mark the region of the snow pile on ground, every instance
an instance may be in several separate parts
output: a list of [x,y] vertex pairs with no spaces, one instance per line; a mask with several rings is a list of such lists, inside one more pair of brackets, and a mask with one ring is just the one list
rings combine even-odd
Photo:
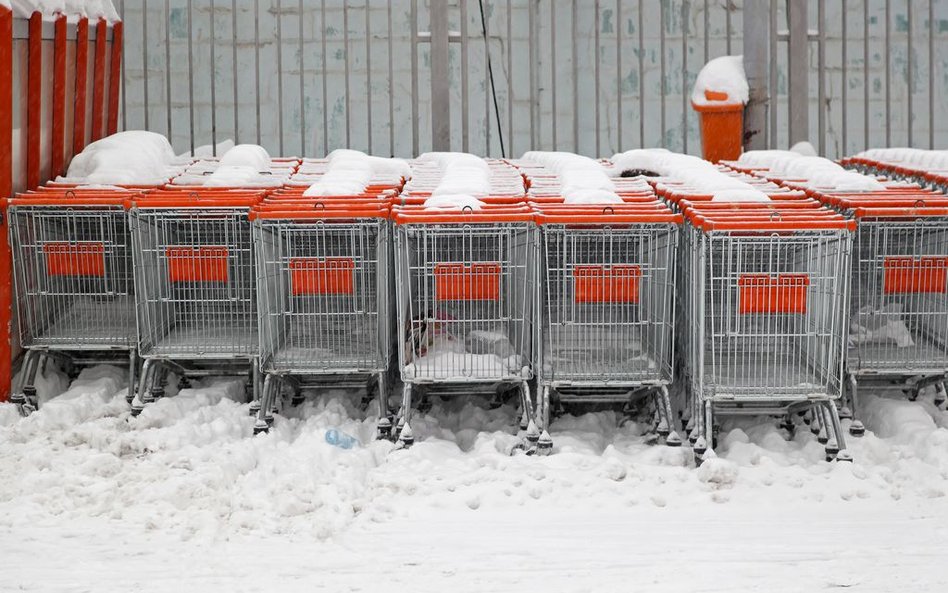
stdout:
[[[310,179],[312,183],[302,195],[313,197],[338,196],[346,196],[363,194],[368,186],[374,184],[396,185],[411,174],[407,162],[401,159],[376,157],[357,151],[339,148],[328,155],[325,169]],[[308,172],[304,174],[313,175]]]
[[745,152],[737,161],[742,165],[753,167],[764,167],[768,169],[768,176],[801,183],[810,188],[817,189],[841,191],[877,191],[885,189],[884,185],[875,178],[847,170],[838,164],[826,158],[814,156],[804,156],[795,152],[762,150]]
[[68,20],[72,22],[81,17],[87,17],[91,19],[105,18],[109,23],[121,20],[111,0],[11,0],[4,0],[0,4],[12,8],[15,17],[28,18],[35,12],[40,12],[45,20],[52,20],[58,15],[66,15]]
[[[389,576],[415,590],[438,590],[446,578],[470,574],[455,590],[486,590],[498,585],[548,583],[534,572],[569,563],[578,590],[618,590],[632,575],[624,571],[633,548],[663,590],[693,586],[702,577],[724,590],[759,590],[762,573],[786,575],[785,584],[767,590],[792,592],[802,585],[889,583],[879,560],[905,584],[906,552],[918,538],[931,555],[910,566],[916,588],[935,591],[944,570],[936,559],[948,537],[941,528],[948,516],[948,419],[925,392],[916,403],[865,394],[863,416],[871,432],[848,443],[855,463],[826,463],[822,447],[802,422],[791,439],[768,418],[726,420],[714,458],[695,469],[690,450],[650,445],[641,423],[620,423],[616,411],[599,411],[562,416],[553,421],[554,454],[545,458],[507,455],[515,441],[516,410],[508,405],[492,410],[480,398],[431,399],[431,410],[414,414],[415,447],[401,451],[373,439],[375,414],[360,411],[360,394],[330,393],[279,413],[270,434],[254,437],[242,380],[213,380],[150,404],[139,418],[130,418],[124,399],[124,369],[101,367],[85,370],[67,391],[22,420],[10,404],[0,404],[0,528],[13,542],[0,583],[37,590],[74,590],[80,582],[95,590],[172,590],[185,577],[196,588],[269,589],[291,575],[272,568],[288,558],[316,561],[336,590],[368,589]],[[326,442],[330,428],[355,436],[361,444],[347,451]],[[683,556],[703,565],[683,581],[674,576]],[[42,552],[71,545],[70,552],[50,561]],[[50,568],[37,577],[37,556]],[[299,581],[280,590],[301,590]]]
[[[713,59],[706,63],[697,76],[692,94],[692,103],[696,105],[707,105],[735,103],[746,104],[749,99],[749,87],[744,70],[742,56],[724,56]],[[719,98],[715,93],[724,94]]]
[[66,183],[124,185],[154,185],[166,182],[179,171],[174,165],[176,158],[171,146],[164,136],[152,132],[142,131],[126,131],[117,133],[91,143],[72,159],[65,177],[59,177],[57,181]]

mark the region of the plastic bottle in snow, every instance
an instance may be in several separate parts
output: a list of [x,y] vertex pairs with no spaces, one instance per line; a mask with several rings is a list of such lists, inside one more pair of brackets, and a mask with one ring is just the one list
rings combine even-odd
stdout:
[[358,438],[333,428],[331,428],[325,432],[325,441],[329,444],[346,450],[351,449],[360,444]]

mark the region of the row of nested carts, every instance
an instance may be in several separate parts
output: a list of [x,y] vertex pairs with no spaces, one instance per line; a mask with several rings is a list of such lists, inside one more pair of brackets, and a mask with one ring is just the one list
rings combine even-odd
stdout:
[[[333,170],[333,159],[274,159],[264,186],[232,187],[201,184],[216,159],[197,159],[177,178],[158,185],[98,188],[55,182],[12,198],[9,207],[19,341],[27,352],[14,400],[26,414],[37,406],[36,374],[49,359],[79,364],[117,357],[129,360],[132,414],[164,395],[169,378],[246,372],[257,432],[265,432],[282,405],[299,400],[306,388],[359,383],[378,396],[378,436],[412,444],[412,412],[429,395],[487,393],[519,402],[522,449],[543,454],[551,451],[550,418],[571,401],[617,402],[646,413],[657,436],[670,446],[682,445],[682,427],[699,461],[711,452],[717,414],[774,414],[791,431],[806,424],[825,445],[827,459],[849,459],[843,430],[860,435],[856,384],[895,381],[911,397],[930,384],[943,401],[948,358],[948,200],[942,183],[866,156],[854,163],[872,182],[846,185],[847,176],[825,175],[824,163],[803,164],[794,154],[748,153],[739,161],[712,166],[660,151],[635,151],[597,162],[610,179],[578,171],[574,159],[551,153],[529,153],[519,161],[432,154],[411,161],[407,176],[384,168],[355,191],[334,192],[332,182],[309,190]],[[400,402],[389,394],[400,383]]]

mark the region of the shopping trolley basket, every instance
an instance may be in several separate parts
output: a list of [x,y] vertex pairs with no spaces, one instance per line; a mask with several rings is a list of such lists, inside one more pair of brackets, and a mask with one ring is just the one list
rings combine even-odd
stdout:
[[462,385],[466,394],[478,388],[491,390],[519,386],[523,428],[535,420],[528,381],[532,379],[533,319],[536,283],[535,253],[536,249],[533,215],[525,206],[488,208],[478,211],[436,211],[408,208],[395,210],[395,269],[397,304],[399,365],[404,386],[402,403],[395,422],[397,435],[403,444],[411,444],[413,436],[410,424],[413,388],[432,388],[443,392]]
[[910,399],[915,399],[922,387],[935,384],[937,404],[943,404],[946,400],[944,381],[948,373],[948,197],[921,191],[914,194],[883,192],[874,194],[820,195],[854,220],[856,224],[852,257],[851,297],[848,317],[847,398],[853,417],[849,432],[855,436],[863,435],[866,429],[859,418],[858,383],[883,383],[888,387],[899,383]]
[[844,305],[847,295],[852,223],[822,208],[809,214],[765,208],[750,209],[740,217],[689,206],[685,210],[682,280],[682,342],[692,407],[694,449],[698,462],[713,445],[714,413],[789,415],[798,411],[810,411],[825,434],[827,458],[851,459],[845,445],[835,402],[841,394],[845,336]]
[[[548,428],[552,395],[556,401],[628,401],[639,395],[656,394],[657,432],[670,445],[680,445],[667,388],[673,377],[676,258],[681,215],[673,214],[665,205],[657,204],[572,207],[535,205],[540,233],[540,284],[537,332],[537,373],[538,381],[537,413],[542,431]],[[543,434],[541,450],[548,446],[548,434]]]
[[388,437],[391,431],[388,409],[388,377],[391,367],[393,333],[391,267],[391,231],[388,205],[348,204],[344,201],[325,206],[321,203],[269,203],[259,206],[252,214],[257,263],[257,284],[261,369],[265,375],[262,402],[254,432],[264,432],[272,421],[272,406],[284,380],[298,389],[300,377],[319,378],[366,375],[375,377],[380,411],[379,436]]
[[133,240],[140,354],[145,360],[133,413],[140,412],[143,406],[162,394],[169,369],[184,374],[203,374],[230,370],[233,366],[251,364],[251,378],[256,400],[258,383],[256,289],[253,246],[249,216],[250,210],[261,198],[255,192],[204,192],[192,194],[177,192],[156,192],[136,200],[130,212],[130,223]]
[[15,391],[11,398],[25,415],[38,404],[34,382],[37,371],[48,356],[67,357],[73,362],[98,361],[115,358],[117,354],[129,360],[131,392],[136,369],[134,301],[134,287],[126,202],[135,193],[118,191],[112,192],[65,191],[20,194],[9,202],[9,236],[13,258],[19,342],[27,351],[21,388]]

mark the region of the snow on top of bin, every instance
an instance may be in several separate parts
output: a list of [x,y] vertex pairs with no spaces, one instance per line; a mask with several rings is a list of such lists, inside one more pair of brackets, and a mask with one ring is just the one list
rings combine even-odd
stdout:
[[[723,56],[710,60],[701,70],[697,76],[692,94],[692,102],[697,105],[732,104],[746,104],[749,99],[749,88],[744,69],[742,55],[736,56]],[[715,93],[726,95],[719,98],[715,98]]]
[[53,20],[59,15],[66,15],[68,20],[74,21],[81,17],[87,17],[91,19],[103,18],[111,23],[121,20],[111,0],[11,0],[0,0],[0,4],[12,8],[15,17],[28,18],[34,13],[39,12],[45,20]]

